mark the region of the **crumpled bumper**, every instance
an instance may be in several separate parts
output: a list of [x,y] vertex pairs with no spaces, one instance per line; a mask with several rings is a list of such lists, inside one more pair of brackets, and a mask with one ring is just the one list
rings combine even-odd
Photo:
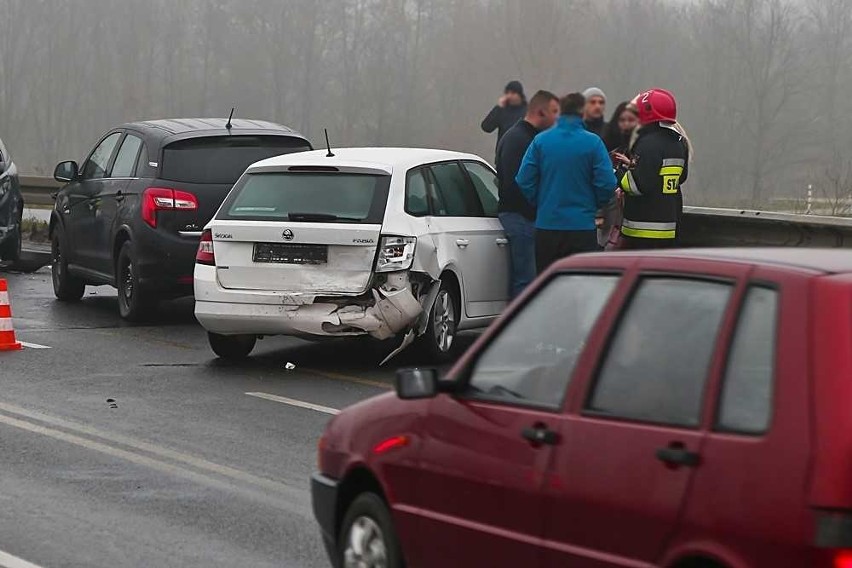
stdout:
[[378,339],[387,339],[416,324],[424,312],[424,308],[412,292],[406,275],[392,286],[386,285],[372,290],[373,298],[371,305],[363,305],[354,299],[352,305],[347,305],[344,297],[336,303],[316,303],[293,305],[219,302],[196,298],[195,314],[202,326],[209,331],[222,334],[289,335],[311,337],[338,337],[370,335]]

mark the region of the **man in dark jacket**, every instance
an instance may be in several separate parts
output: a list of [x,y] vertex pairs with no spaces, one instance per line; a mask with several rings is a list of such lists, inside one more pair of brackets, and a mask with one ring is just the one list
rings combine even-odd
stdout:
[[500,97],[497,104],[484,119],[481,125],[482,130],[489,134],[497,130],[498,134],[497,141],[498,144],[507,131],[525,116],[527,109],[527,104],[522,84],[518,81],[511,81],[506,86],[504,90],[504,95]]
[[552,127],[560,114],[559,98],[551,92],[539,91],[530,100],[526,116],[507,131],[498,143],[496,165],[499,184],[499,217],[509,241],[510,253],[510,297],[516,298],[536,276],[535,243],[535,207],[526,200],[515,180],[528,147],[538,133]]
[[682,185],[688,178],[689,143],[682,128],[677,124],[676,101],[670,92],[660,89],[653,89],[639,95],[635,100],[639,115],[640,127],[636,141],[632,146],[626,164],[619,172],[620,187],[625,191],[624,217],[622,225],[622,248],[631,249],[668,248],[676,245],[677,227],[682,211]]
[[586,129],[590,132],[602,137],[607,125],[604,118],[606,110],[606,95],[599,87],[590,87],[582,93],[586,101],[583,111],[583,119]]
[[558,259],[574,254],[599,250],[595,222],[596,212],[611,200],[617,184],[610,158],[602,140],[584,129],[582,114],[586,99],[579,93],[572,93],[561,100],[561,116],[556,127],[538,135],[528,149],[516,179],[519,187],[529,201],[537,206],[536,223],[536,254],[539,273]]

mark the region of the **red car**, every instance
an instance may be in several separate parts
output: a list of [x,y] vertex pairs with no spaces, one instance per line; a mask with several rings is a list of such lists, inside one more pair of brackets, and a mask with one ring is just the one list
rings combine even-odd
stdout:
[[312,480],[314,510],[336,567],[481,567],[852,568],[852,253],[843,250],[729,249],[590,255],[566,259],[548,272],[487,331],[444,380],[428,369],[400,371],[396,393],[371,399],[345,410],[330,423],[319,445],[319,472]]

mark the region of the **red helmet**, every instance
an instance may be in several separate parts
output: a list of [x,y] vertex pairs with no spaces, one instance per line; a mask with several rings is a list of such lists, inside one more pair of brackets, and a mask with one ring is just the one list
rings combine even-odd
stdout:
[[640,124],[644,125],[655,122],[675,122],[677,119],[677,104],[674,95],[667,90],[655,88],[639,94],[633,101],[638,110]]

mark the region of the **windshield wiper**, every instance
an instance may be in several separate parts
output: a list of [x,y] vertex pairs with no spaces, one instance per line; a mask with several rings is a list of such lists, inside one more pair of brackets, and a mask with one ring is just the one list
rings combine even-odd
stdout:
[[309,222],[314,221],[318,222],[329,221],[345,221],[360,222],[363,220],[358,218],[337,216],[333,214],[317,213],[308,213],[292,212],[288,214],[288,220],[295,222]]

